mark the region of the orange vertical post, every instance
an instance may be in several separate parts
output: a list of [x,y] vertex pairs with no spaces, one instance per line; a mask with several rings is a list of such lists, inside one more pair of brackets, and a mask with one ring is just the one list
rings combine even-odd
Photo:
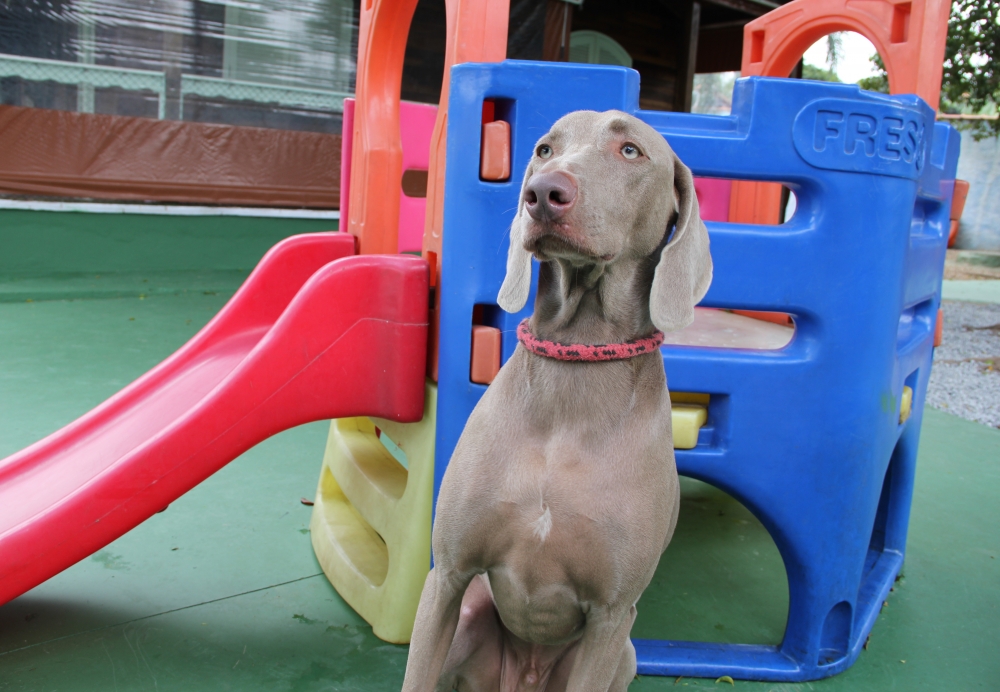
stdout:
[[[358,237],[361,253],[395,253],[398,246],[398,190],[402,173],[402,153],[399,131],[399,106],[402,71],[408,32],[417,0],[363,0],[360,14],[355,108],[349,213],[345,228]],[[450,66],[458,63],[499,61],[505,59],[509,0],[448,0],[446,58],[439,112],[432,141],[428,187],[428,225],[431,230],[429,243],[425,232],[424,250],[440,253],[447,107]]]
[[447,20],[448,26],[444,73],[438,115],[432,139],[427,197],[428,201],[424,240],[424,252],[435,252],[440,259],[441,254],[448,100],[450,84],[450,69],[453,65],[469,62],[499,62],[506,58],[509,0],[447,0]]
[[[432,270],[438,274],[433,285],[440,286],[439,280],[442,252],[443,207],[450,70],[453,65],[469,62],[499,62],[506,58],[509,0],[447,0],[447,40],[443,80],[437,118],[432,137],[428,180],[426,217],[423,244],[424,257],[433,257]],[[440,288],[435,293],[435,304],[430,317],[428,353],[428,376],[437,381],[438,321],[437,317],[440,304]]]
[[[854,31],[869,39],[882,57],[888,75],[890,94],[912,93],[922,97],[933,109],[938,107],[951,0],[794,0],[745,25],[741,75],[747,76],[787,77],[807,49],[825,35],[839,31]],[[780,184],[739,181],[733,184],[729,221],[744,223],[777,223],[780,217]]]
[[363,254],[395,254],[398,248],[399,190],[402,173],[402,153],[399,124],[399,104],[403,62],[410,23],[418,0],[362,0],[359,32],[349,214],[346,229],[359,239],[359,252]]

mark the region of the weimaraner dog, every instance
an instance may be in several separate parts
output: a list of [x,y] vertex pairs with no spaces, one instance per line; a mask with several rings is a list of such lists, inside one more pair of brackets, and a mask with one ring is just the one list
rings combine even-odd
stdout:
[[[427,577],[419,604],[403,688],[404,692],[558,690],[603,692],[625,690],[636,673],[635,652],[629,638],[638,602],[672,536],[677,520],[679,489],[673,451],[670,403],[656,330],[676,330],[692,323],[694,306],[709,288],[712,272],[707,231],[700,217],[691,173],[654,129],[625,113],[580,111],[564,116],[538,142],[524,178],[498,305],[510,313],[522,309],[528,297],[533,254],[541,263],[534,315],[517,331],[522,343],[494,380],[471,415],[448,466],[440,492],[433,537],[435,565]],[[571,359],[580,353],[610,356]],[[557,349],[570,360],[551,357]]]

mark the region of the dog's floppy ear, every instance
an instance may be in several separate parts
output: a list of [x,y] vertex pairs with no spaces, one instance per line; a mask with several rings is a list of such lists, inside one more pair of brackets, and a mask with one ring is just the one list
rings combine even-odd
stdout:
[[657,328],[665,332],[678,330],[690,325],[694,318],[694,306],[705,296],[712,279],[712,266],[707,229],[701,219],[691,171],[674,154],[674,185],[677,202],[677,220],[673,235],[662,251],[655,272],[650,295],[650,310],[652,321]]
[[531,276],[531,253],[524,249],[524,233],[522,218],[526,213],[523,208],[523,189],[532,172],[530,164],[522,182],[522,196],[519,201],[517,214],[512,223],[509,235],[510,242],[507,259],[506,274],[498,295],[497,301],[499,306],[508,313],[515,313],[519,311],[525,306],[530,292]]

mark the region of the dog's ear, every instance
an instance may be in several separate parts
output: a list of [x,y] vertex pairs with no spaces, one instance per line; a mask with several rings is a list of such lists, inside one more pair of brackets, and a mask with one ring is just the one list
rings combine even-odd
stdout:
[[672,236],[661,252],[660,258],[655,270],[650,297],[650,313],[654,325],[663,332],[675,331],[688,326],[694,319],[694,306],[705,296],[712,279],[712,266],[707,229],[701,219],[691,171],[674,154],[674,190],[677,202],[677,216],[675,229]]
[[521,199],[519,199],[517,214],[512,223],[509,235],[510,242],[507,259],[506,274],[498,295],[497,301],[499,306],[508,313],[517,313],[526,305],[530,290],[532,268],[531,263],[532,256],[524,247],[524,232],[522,220],[526,213],[523,208],[523,189],[532,172],[530,164],[525,172],[522,184]]
[[502,309],[509,313],[515,313],[521,310],[526,304],[530,290],[532,268],[531,263],[532,256],[523,246],[523,232],[520,212],[512,223],[506,269],[506,274],[497,298],[498,304]]

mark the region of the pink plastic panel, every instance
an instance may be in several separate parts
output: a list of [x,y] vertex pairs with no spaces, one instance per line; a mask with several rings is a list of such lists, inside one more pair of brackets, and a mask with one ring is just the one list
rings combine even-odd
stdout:
[[[431,139],[437,114],[437,107],[433,105],[408,102],[400,102],[400,128],[403,153],[403,172],[411,169],[428,171]],[[409,198],[401,192],[400,202],[399,241],[398,252],[421,251],[425,219],[426,198]]]
[[[437,106],[410,102],[400,102],[400,129],[403,158],[403,171],[412,170],[428,171],[430,144],[437,113]],[[426,206],[426,198],[411,198],[403,194],[400,189],[400,208],[398,252],[421,252]],[[350,189],[351,160],[353,147],[353,128],[355,105],[355,99],[344,99],[340,197],[341,228],[346,227]]]
[[403,170],[414,169],[427,170],[429,166],[430,145],[433,129],[437,114],[437,105],[401,101],[400,106],[400,130],[403,153]]
[[694,180],[696,193],[699,203],[701,219],[708,221],[728,221],[732,181],[728,180],[711,178],[696,178]]
[[340,229],[345,230],[347,226],[350,192],[351,162],[353,147],[353,126],[355,106],[355,99],[349,98],[344,100],[342,123],[342,133],[340,179],[340,201],[339,205],[340,215]]

